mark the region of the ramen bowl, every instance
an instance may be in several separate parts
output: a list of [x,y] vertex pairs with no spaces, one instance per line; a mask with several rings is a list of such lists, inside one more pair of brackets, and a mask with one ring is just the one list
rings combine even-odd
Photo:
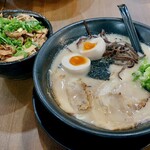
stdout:
[[[126,130],[112,131],[98,127],[92,125],[81,121],[70,115],[64,112],[58,105],[55,100],[53,93],[51,89],[50,81],[51,77],[49,74],[49,70],[57,53],[65,46],[82,36],[87,35],[86,27],[83,22],[84,21],[80,21],[69,25],[61,29],[55,33],[53,35],[45,44],[41,49],[41,50],[36,58],[33,71],[33,76],[35,88],[36,96],[38,100],[45,110],[38,111],[47,111],[43,117],[48,122],[46,123],[50,125],[46,127],[48,131],[50,127],[60,139],[61,136],[63,140],[67,140],[64,142],[68,143],[70,149],[91,149],[95,147],[103,147],[106,149],[110,148],[119,149],[140,149],[149,144],[150,142],[150,123],[146,123],[135,128]],[[108,34],[111,33],[120,34],[128,37],[125,26],[121,18],[95,18],[86,20],[87,25],[92,35],[93,34],[99,34],[103,28]],[[134,22],[140,41],[148,44],[150,37],[150,27],[137,22]],[[54,121],[49,122],[51,115]]]
[[[31,77],[32,77],[32,73],[34,61],[37,54],[40,51],[40,47],[36,52],[29,56],[22,59],[17,60],[8,62],[1,61],[0,64],[0,76],[4,78],[17,79],[25,79]],[[6,18],[11,15],[12,17],[17,16],[19,14],[26,14],[33,17],[39,21],[44,27],[48,29],[48,31],[47,36],[46,34],[47,40],[52,34],[52,27],[50,22],[43,16],[42,15],[32,11],[26,10],[4,10],[0,12],[1,13],[2,13],[5,18]]]

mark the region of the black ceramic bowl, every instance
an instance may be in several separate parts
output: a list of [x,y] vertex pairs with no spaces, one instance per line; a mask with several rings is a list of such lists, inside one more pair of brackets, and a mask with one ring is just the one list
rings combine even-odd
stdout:
[[[42,48],[37,57],[34,66],[33,72],[33,76],[35,87],[36,94],[39,100],[49,114],[53,115],[53,116],[57,122],[56,126],[60,126],[59,131],[63,125],[64,127],[64,135],[60,134],[59,136],[68,136],[68,141],[72,145],[72,149],[85,149],[83,148],[89,149],[93,148],[97,146],[100,150],[102,147],[107,150],[110,146],[112,150],[113,149],[140,149],[150,143],[150,123],[147,123],[137,128],[123,131],[111,131],[96,127],[82,122],[67,114],[62,110],[59,107],[56,103],[53,97],[52,91],[50,90],[48,69],[49,70],[53,61],[54,57],[65,45],[70,43],[76,39],[84,35],[87,35],[83,21],[79,21],[81,22],[74,23],[65,27],[61,29],[52,36],[46,43]],[[128,36],[125,26],[121,18],[97,18],[93,19],[86,20],[88,26],[92,34],[99,34],[103,28],[107,33],[114,33],[123,35]],[[137,22],[134,22],[140,41],[148,44],[150,41],[150,27]],[[47,113],[47,123],[49,120],[49,116]],[[50,95],[47,92],[49,91]],[[43,117],[46,118],[46,116]]]
[[[32,73],[34,61],[36,56],[40,49],[37,52],[30,56],[24,59],[19,60],[11,62],[0,62],[0,76],[5,78],[18,79],[25,79],[31,77],[32,77]],[[41,24],[44,25],[48,30],[47,38],[49,38],[52,34],[52,27],[49,21],[43,16],[42,15],[32,11],[26,10],[4,10],[0,12],[1,14],[2,12],[4,17],[8,17],[10,15],[15,16],[20,13],[27,14],[34,17],[39,21],[43,23]]]

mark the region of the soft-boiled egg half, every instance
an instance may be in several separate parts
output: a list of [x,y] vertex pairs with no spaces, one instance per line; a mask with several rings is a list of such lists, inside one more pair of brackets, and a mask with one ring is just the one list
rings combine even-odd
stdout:
[[62,65],[64,69],[70,73],[75,74],[83,75],[87,74],[90,70],[90,67],[91,63],[90,59],[86,57],[79,54],[72,53],[72,54],[67,55],[62,58]]
[[79,50],[80,54],[81,54],[91,59],[92,60],[97,60],[101,58],[104,53],[106,49],[106,44],[104,40],[102,39],[104,38],[98,37],[94,38],[87,39],[86,41],[81,42],[79,46]]

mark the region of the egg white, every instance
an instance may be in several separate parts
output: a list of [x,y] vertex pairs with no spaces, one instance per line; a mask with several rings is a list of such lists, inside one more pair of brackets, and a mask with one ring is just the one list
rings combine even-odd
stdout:
[[[69,73],[77,75],[77,74],[80,75],[86,75],[90,70],[91,63],[90,59],[86,57],[79,54],[73,53],[68,55],[67,55],[63,57],[61,63],[62,63],[62,67],[63,67],[65,71],[69,72]],[[80,56],[86,59],[86,63],[82,64],[76,66],[70,63],[70,59],[75,56]]]
[[[87,40],[83,42],[79,45],[79,52],[80,54],[85,56],[92,60],[96,60],[100,59],[103,55],[106,49],[106,44],[104,40],[100,37],[95,37],[97,38],[92,38]],[[95,47],[91,48],[92,49],[86,50],[84,48],[84,42],[96,43]]]

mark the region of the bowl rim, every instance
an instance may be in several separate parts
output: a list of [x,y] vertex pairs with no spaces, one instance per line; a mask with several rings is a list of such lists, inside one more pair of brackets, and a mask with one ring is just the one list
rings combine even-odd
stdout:
[[[40,100],[47,110],[53,114],[56,118],[60,120],[67,125],[78,130],[83,131],[87,133],[102,137],[121,138],[132,137],[136,137],[148,134],[150,134],[150,128],[142,129],[144,130],[134,131],[126,131],[128,130],[117,131],[117,132],[105,129],[104,130],[98,129],[93,129],[84,125],[80,123],[76,124],[76,123],[75,119],[69,119],[69,118],[64,116],[63,114],[58,111],[57,110],[53,104],[48,103],[48,101],[44,95],[40,86],[40,84],[38,80],[38,72],[36,71],[37,69],[38,60],[40,57],[40,53],[41,55],[42,51],[40,51],[35,60],[34,66],[33,69],[33,75],[34,87],[38,96]],[[81,24],[84,21],[88,22],[97,21],[103,21],[107,20],[114,21],[119,21],[123,22],[122,18],[114,17],[100,17],[96,18],[91,18],[71,23],[55,32],[52,36],[47,42],[50,42],[54,40],[57,35],[64,30],[73,26]],[[150,29],[150,26],[144,24],[133,20],[133,22],[135,25],[142,26],[142,27]]]
[[[44,19],[49,28],[49,34],[48,38],[52,36],[53,34],[53,30],[52,26],[50,22],[46,17],[39,13],[35,11],[22,9],[4,9],[6,10],[2,10],[1,9],[0,14],[2,13],[5,14],[9,13],[7,14],[11,13],[9,14],[15,14],[19,13],[28,14],[32,16],[38,16],[38,17],[43,19],[43,21]],[[44,43],[40,49],[33,54],[25,58],[13,61],[7,62],[1,62],[0,60],[0,65],[3,66],[8,65],[15,64],[19,62],[23,62],[26,61],[31,58],[36,56],[39,52],[41,48],[42,48],[45,43]]]

